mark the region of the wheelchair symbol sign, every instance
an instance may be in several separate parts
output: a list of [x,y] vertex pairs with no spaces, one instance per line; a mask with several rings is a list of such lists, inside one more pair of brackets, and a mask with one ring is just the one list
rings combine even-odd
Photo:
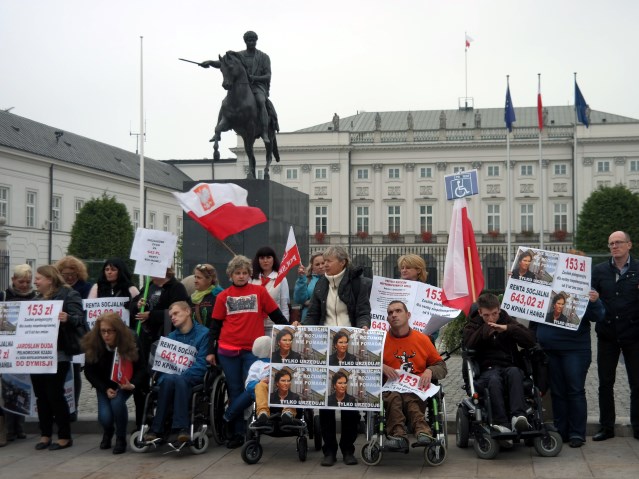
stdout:
[[478,194],[477,170],[472,170],[463,173],[445,176],[445,181],[448,200],[452,200]]

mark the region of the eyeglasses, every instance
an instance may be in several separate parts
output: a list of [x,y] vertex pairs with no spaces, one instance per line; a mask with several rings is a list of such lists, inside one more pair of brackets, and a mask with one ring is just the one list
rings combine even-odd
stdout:
[[623,244],[625,244],[629,242],[627,241],[616,241],[608,243],[608,247],[611,248],[618,246],[620,246]]
[[197,264],[194,268],[200,271],[212,272],[213,268],[211,265],[207,264]]
[[100,333],[103,335],[109,335],[117,333],[115,329],[100,329]]

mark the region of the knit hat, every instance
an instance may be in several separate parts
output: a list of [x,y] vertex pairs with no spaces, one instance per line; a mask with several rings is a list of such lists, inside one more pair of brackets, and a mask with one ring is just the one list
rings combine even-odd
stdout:
[[253,344],[252,353],[257,357],[262,359],[265,358],[269,358],[271,354],[271,338],[268,336],[263,336],[256,339]]

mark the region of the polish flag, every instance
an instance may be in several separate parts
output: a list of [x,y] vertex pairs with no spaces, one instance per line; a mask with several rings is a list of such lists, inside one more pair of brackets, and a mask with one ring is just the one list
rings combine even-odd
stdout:
[[485,286],[473,229],[471,221],[468,217],[467,204],[465,198],[455,200],[444,270],[444,277],[442,293],[442,304],[449,307],[462,310],[468,315],[471,306]]
[[111,374],[110,380],[118,384],[125,384],[130,381],[133,375],[133,366],[132,362],[121,357],[116,347],[114,357]]
[[540,80],[539,78],[538,85],[538,90],[537,105],[538,121],[539,131],[543,130],[543,110],[541,93],[540,86]]
[[465,37],[465,46],[467,50],[470,46],[471,42],[475,41],[474,40],[474,39],[470,37],[470,36],[466,34]]
[[296,242],[293,229],[291,225],[289,232],[289,234],[284,254],[282,258],[278,272],[277,278],[275,279],[274,286],[275,288],[286,276],[286,275],[291,268],[301,263],[299,251]]
[[186,213],[219,240],[223,240],[229,236],[247,229],[253,226],[268,221],[262,210],[256,207],[249,207],[247,203],[248,192],[236,184],[228,183],[199,183],[185,193],[173,193],[180,205]]

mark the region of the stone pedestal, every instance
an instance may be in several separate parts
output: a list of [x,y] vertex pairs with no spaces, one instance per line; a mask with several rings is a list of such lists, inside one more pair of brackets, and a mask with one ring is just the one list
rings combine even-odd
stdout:
[[[226,238],[225,243],[237,254],[246,255],[250,260],[261,246],[269,246],[274,249],[280,261],[285,250],[290,225],[293,227],[302,262],[306,265],[308,261],[309,201],[308,195],[273,181],[242,179],[240,180],[230,180],[185,182],[183,191],[187,191],[199,182],[220,183],[234,183],[248,191],[247,205],[260,208],[265,214],[268,221]],[[183,264],[184,277],[191,274],[196,264],[209,263],[215,266],[221,286],[226,288],[230,283],[226,273],[226,267],[233,255],[221,243],[185,213],[184,219]],[[287,276],[291,291],[297,277],[297,266]]]

